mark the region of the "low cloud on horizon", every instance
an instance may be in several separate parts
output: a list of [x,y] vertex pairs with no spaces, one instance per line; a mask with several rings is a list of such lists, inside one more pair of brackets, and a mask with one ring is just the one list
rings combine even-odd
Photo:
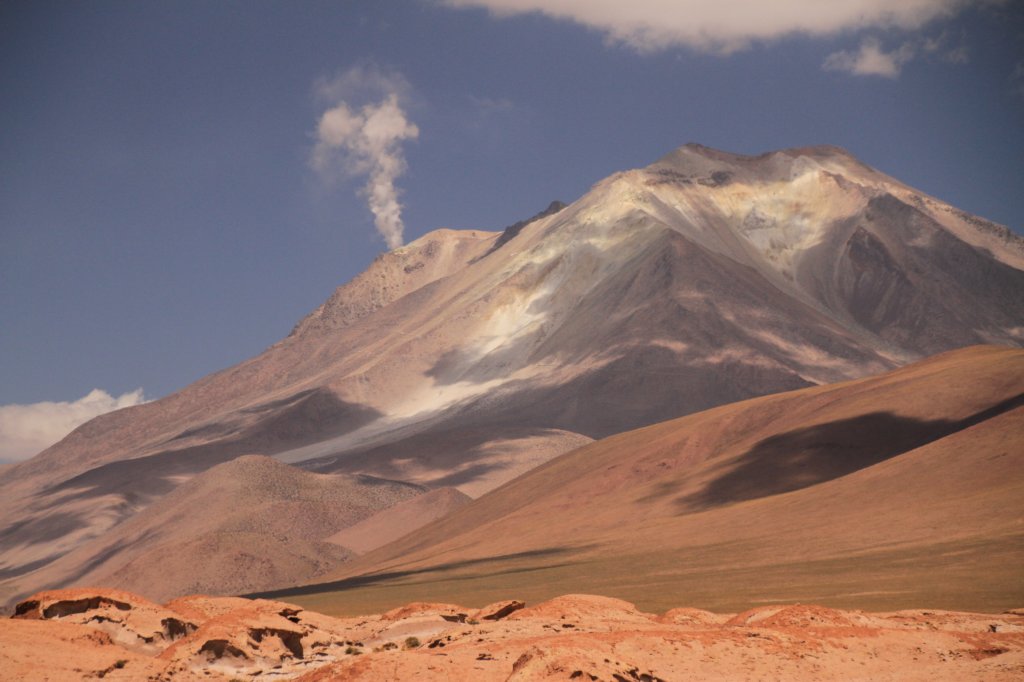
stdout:
[[0,463],[20,461],[31,457],[57,442],[80,425],[98,416],[114,410],[146,403],[142,388],[115,397],[100,389],[94,389],[78,400],[66,402],[45,401],[40,403],[0,405]]

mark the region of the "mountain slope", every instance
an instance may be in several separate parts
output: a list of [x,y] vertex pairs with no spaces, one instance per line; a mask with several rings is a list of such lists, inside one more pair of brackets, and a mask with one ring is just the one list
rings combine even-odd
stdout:
[[[230,594],[291,584],[335,568],[351,556],[351,552],[326,541],[329,536],[396,504],[422,495],[422,487],[364,476],[314,474],[287,466],[267,457],[249,455],[221,464],[197,475],[94,542],[70,552],[29,577],[30,584],[100,584],[133,591],[158,600],[189,593]],[[9,588],[28,593],[15,580]]]
[[204,379],[165,399],[95,418],[40,455],[0,473],[0,574],[20,576],[100,538],[192,476],[240,455],[258,452],[314,471],[368,474],[481,495],[532,466],[600,437],[743,399],[882,371],[934,352],[974,343],[1020,344],[1024,336],[1024,241],[1004,229],[925,196],[834,148],[818,147],[744,157],[689,144],[646,168],[615,174],[575,202],[499,232],[439,230],[383,255],[263,354]]
[[1024,562],[1024,478],[1024,351],[997,347],[974,347],[938,356],[877,377],[745,401],[601,440],[543,465],[436,522],[345,565],[336,578],[351,580],[277,593],[330,610],[356,612],[401,602],[413,593],[425,600],[483,601],[511,591],[533,600],[572,589],[617,596],[654,608],[686,596],[694,606],[728,611],[732,605],[811,600],[860,608],[949,607],[971,604],[979,610],[1002,610],[1024,600],[1019,568]]
[[407,534],[436,519],[447,515],[467,504],[472,498],[453,488],[439,488],[397,504],[366,519],[341,530],[326,540],[358,554],[362,554],[382,546]]

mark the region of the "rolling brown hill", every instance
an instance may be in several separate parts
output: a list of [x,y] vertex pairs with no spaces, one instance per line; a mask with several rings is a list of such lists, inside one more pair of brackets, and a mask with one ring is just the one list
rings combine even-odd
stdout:
[[328,537],[327,541],[338,545],[357,554],[364,554],[387,544],[428,523],[451,513],[468,503],[472,498],[453,488],[439,488],[399,503],[364,520],[347,527]]
[[[322,575],[351,557],[353,552],[325,540],[336,532],[402,502],[419,497],[425,490],[415,485],[370,477],[306,472],[264,456],[242,456],[197,475],[104,535],[99,541],[82,545],[31,576],[34,583],[102,585],[132,591],[160,601],[188,593],[229,594],[289,585],[314,575]],[[10,588],[25,593],[15,579]]]
[[751,397],[871,375],[936,352],[979,343],[1019,345],[1024,341],[1024,239],[909,187],[833,147],[811,147],[743,157],[689,144],[645,168],[614,174],[576,201],[499,232],[439,230],[381,256],[266,352],[157,401],[101,416],[30,460],[0,471],[0,601],[9,600],[13,590],[51,588],[41,571],[71,551],[110,546],[118,527],[199,473],[242,455],[261,454],[313,471],[371,475],[480,496],[529,469],[592,440]]
[[528,600],[545,599],[572,589],[629,599],[649,611],[680,603],[718,611],[759,604],[798,602],[862,608],[965,608],[995,612],[1024,602],[1024,468],[1024,350],[985,346],[946,353],[880,376],[749,400],[603,439],[542,465],[446,517],[344,566],[338,581],[275,594],[329,612],[371,612],[416,598],[478,604],[512,592]]

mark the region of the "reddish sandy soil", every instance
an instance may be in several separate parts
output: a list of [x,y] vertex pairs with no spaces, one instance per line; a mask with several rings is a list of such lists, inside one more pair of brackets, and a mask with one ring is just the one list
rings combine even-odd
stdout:
[[76,589],[40,593],[19,605],[16,617],[0,621],[0,680],[198,680],[295,679],[309,682],[333,680],[570,680],[645,681],[693,679],[732,680],[1018,680],[1024,678],[1024,609],[999,615],[942,611],[862,612],[803,605],[760,607],[733,616],[680,607],[659,615],[642,612],[626,601],[590,595],[567,595],[525,608],[521,601],[504,601],[475,610],[447,604],[415,603],[378,615],[337,619],[281,602],[195,596],[182,598],[161,606],[121,591]]

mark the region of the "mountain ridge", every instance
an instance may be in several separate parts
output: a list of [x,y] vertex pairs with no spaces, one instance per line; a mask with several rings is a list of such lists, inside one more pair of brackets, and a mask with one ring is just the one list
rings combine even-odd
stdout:
[[[794,149],[745,158],[690,145],[643,169],[617,172],[565,207],[527,221],[497,250],[503,232],[438,230],[382,255],[263,353],[153,402],[94,419],[33,459],[0,472],[0,571],[17,577],[103,536],[192,476],[243,454],[262,454],[314,471],[374,475],[481,495],[537,464],[601,437],[751,397],[878,373],[943,350],[979,343],[1022,345],[1024,336],[1024,241],[920,193],[832,148]],[[90,521],[57,542],[35,542],[20,529],[58,521],[69,514]]]

